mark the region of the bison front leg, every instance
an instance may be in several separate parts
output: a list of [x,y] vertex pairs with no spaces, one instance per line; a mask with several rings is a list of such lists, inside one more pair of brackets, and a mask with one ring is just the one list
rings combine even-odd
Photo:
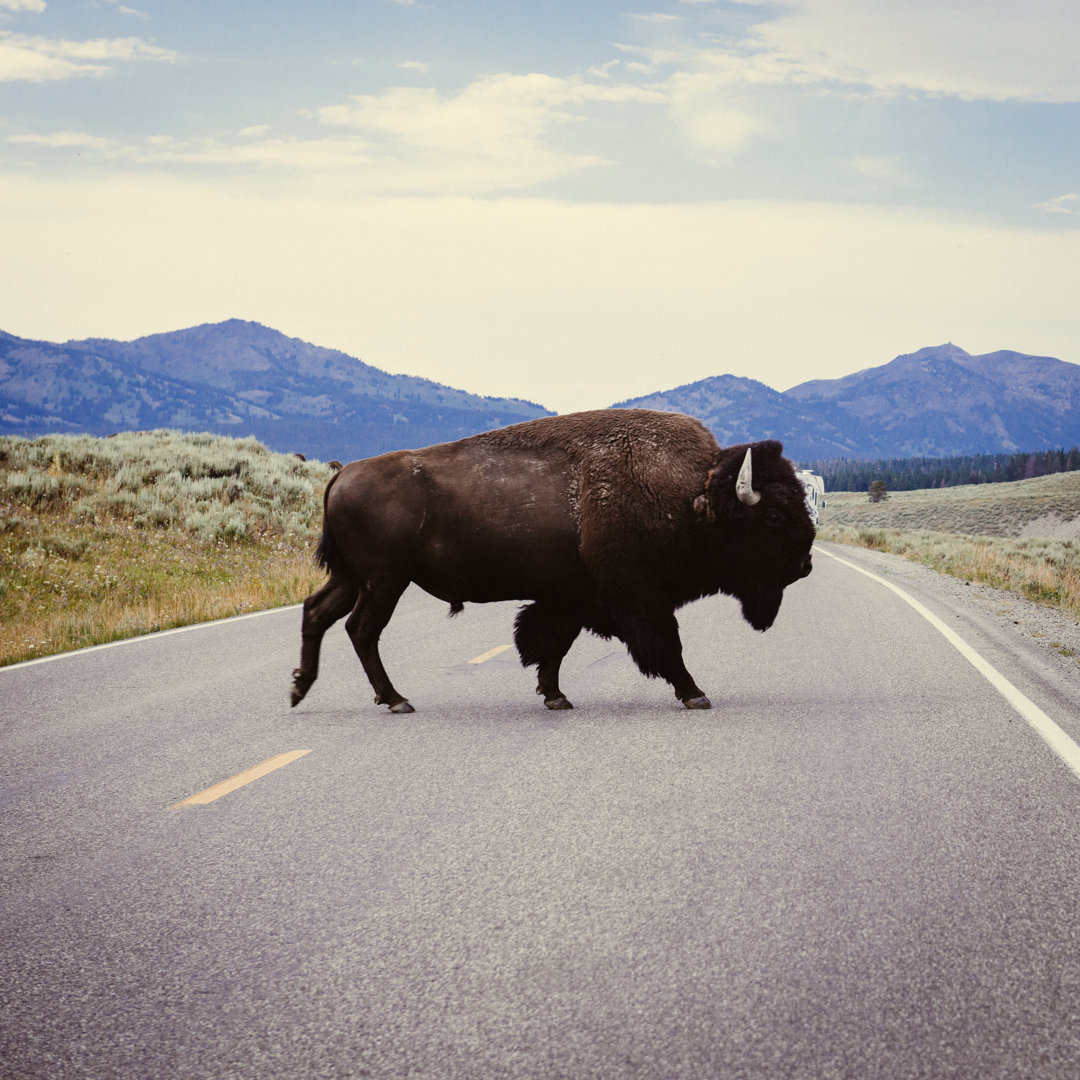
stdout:
[[536,664],[538,669],[537,693],[542,696],[547,707],[554,710],[565,710],[574,707],[559,688],[559,675],[562,661],[582,629],[582,620],[570,610],[554,602],[538,601],[521,609],[515,621],[515,641],[523,666]]
[[367,588],[361,590],[355,606],[346,623],[346,628],[356,653],[375,692],[375,704],[387,704],[393,713],[410,713],[414,711],[408,701],[394,688],[384,667],[378,649],[378,644],[382,631],[390,620],[397,603],[408,584],[408,580],[390,579],[383,578],[370,583]]
[[304,603],[301,634],[302,638],[300,667],[294,670],[290,698],[291,706],[295,707],[305,696],[317,677],[318,671],[321,642],[326,632],[334,623],[348,614],[355,604],[359,591],[356,582],[333,574],[325,585],[307,598]]
[[690,709],[709,709],[712,705],[689,673],[683,661],[681,640],[674,612],[653,609],[626,613],[620,620],[621,628],[619,634],[642,673],[649,677],[662,677],[671,684],[677,697]]

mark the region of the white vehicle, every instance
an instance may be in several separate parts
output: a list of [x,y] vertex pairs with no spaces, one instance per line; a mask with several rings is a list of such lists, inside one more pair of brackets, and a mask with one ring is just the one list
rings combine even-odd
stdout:
[[805,492],[806,502],[815,526],[818,524],[821,510],[826,507],[824,481],[821,476],[807,470],[797,470],[796,475],[803,485]]

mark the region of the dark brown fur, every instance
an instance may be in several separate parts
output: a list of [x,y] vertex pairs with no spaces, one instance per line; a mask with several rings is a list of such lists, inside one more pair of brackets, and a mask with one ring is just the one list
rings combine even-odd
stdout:
[[321,638],[332,623],[348,614],[347,630],[380,702],[399,712],[412,709],[388,678],[378,654],[377,639],[410,581],[459,610],[465,602],[529,600],[516,619],[515,639],[523,665],[538,665],[538,690],[550,708],[570,708],[557,682],[561,661],[582,629],[624,641],[643,674],[666,678],[687,707],[704,708],[710,704],[683,665],[675,611],[689,601],[721,591],[741,599],[744,616],[760,631],[773,624],[786,585],[809,573],[814,531],[799,483],[778,442],[752,443],[754,487],[763,497],[754,507],[738,500],[734,485],[748,445],[721,449],[703,424],[684,415],[636,410],[604,410],[539,419],[426,449],[394,452],[347,465],[326,488],[324,531],[316,557],[330,572],[329,582],[304,602],[301,665],[294,674],[292,704],[300,702],[316,678]]

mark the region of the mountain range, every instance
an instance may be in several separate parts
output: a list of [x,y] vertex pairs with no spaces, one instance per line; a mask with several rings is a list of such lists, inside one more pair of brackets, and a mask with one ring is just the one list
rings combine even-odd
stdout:
[[837,379],[808,381],[781,393],[750,378],[720,375],[664,392],[621,402],[618,407],[642,407],[686,412],[703,419],[723,445],[770,437],[781,439],[789,456],[802,461],[836,458],[867,459],[958,456],[980,453],[1010,453],[1080,445],[1080,366],[1052,358],[1005,351],[975,356],[950,343],[895,357],[891,362]]
[[[0,332],[0,434],[34,435],[58,430],[106,435],[121,430],[169,427],[257,437],[273,449],[331,460],[347,460],[399,448],[424,445],[551,413],[544,406],[517,399],[483,397],[411,376],[388,374],[343,353],[312,345],[250,321],[233,320],[122,342],[95,338],[58,344],[24,339]],[[778,437],[789,456],[803,462],[840,457],[863,459],[1032,451],[1080,444],[1080,365],[1006,350],[975,357],[952,343],[920,350],[839,379],[808,381],[781,393],[754,379],[725,374],[613,405],[686,412],[703,420],[723,444]]]
[[339,351],[315,346],[250,321],[231,320],[123,342],[93,338],[61,344],[24,340],[0,332],[0,435],[69,431],[105,435],[122,430],[141,430],[164,427],[240,436],[255,435],[271,449],[329,460],[349,460],[399,448],[445,441],[549,413],[541,406],[515,399],[482,397],[413,376],[389,374]]

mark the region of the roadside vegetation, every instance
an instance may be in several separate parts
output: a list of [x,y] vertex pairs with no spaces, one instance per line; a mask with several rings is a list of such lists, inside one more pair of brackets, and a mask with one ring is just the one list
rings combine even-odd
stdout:
[[1070,472],[1007,483],[970,485],[930,490],[889,492],[887,499],[872,503],[867,493],[829,492],[819,534],[820,539],[895,553],[959,578],[1009,590],[1080,620],[1080,473]]
[[325,579],[311,558],[321,525],[322,493],[333,471],[327,465],[271,452],[254,440],[161,430],[102,438],[79,435],[51,435],[33,440],[0,437],[0,665],[174,627],[299,602]]

